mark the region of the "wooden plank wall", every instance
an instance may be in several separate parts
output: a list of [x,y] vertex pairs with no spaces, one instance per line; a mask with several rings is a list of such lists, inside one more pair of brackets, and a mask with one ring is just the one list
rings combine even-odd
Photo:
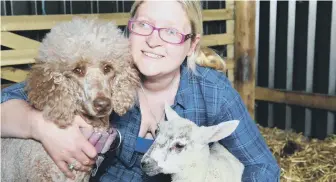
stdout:
[[307,136],[314,137],[322,139],[329,135],[336,133],[335,121],[336,105],[336,76],[335,37],[336,11],[336,2],[302,1],[257,1],[257,26],[256,74],[257,78],[255,91],[256,107],[256,120],[264,126],[273,127],[301,132]]

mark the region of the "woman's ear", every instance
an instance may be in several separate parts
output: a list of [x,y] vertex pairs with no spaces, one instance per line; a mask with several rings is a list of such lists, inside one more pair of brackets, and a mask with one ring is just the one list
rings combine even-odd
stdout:
[[62,73],[56,71],[55,67],[49,64],[43,63],[36,63],[32,68],[27,78],[26,90],[28,93],[28,101],[31,103],[33,107],[43,112],[44,118],[55,123],[60,127],[65,127],[70,124],[71,124],[74,118],[76,107],[77,109],[74,93],[75,88],[69,82]]
[[196,47],[200,42],[200,38],[201,38],[200,34],[196,34],[196,37],[195,35],[194,40],[192,40],[190,48],[188,52],[187,56],[191,56],[193,52],[195,52]]

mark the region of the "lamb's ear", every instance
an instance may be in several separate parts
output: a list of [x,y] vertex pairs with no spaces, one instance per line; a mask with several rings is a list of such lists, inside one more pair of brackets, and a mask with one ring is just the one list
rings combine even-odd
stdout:
[[167,120],[180,119],[180,116],[170,107],[168,103],[165,103],[165,111],[167,119]]
[[224,138],[225,138],[233,133],[237,127],[239,123],[239,120],[232,120],[230,121],[222,122],[216,125],[207,127],[203,126],[201,128],[201,139],[206,143],[216,142]]

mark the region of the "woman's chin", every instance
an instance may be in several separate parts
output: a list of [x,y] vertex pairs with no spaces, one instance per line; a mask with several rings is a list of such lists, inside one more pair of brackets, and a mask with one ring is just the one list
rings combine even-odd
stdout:
[[138,68],[139,70],[143,75],[147,77],[151,77],[156,76],[160,74],[160,70],[161,70],[158,66],[146,64],[140,64],[142,65],[138,65]]

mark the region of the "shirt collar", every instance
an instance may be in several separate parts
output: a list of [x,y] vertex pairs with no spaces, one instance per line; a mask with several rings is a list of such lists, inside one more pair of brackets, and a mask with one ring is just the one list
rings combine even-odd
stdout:
[[[185,60],[180,67],[180,79],[179,88],[178,88],[174,103],[173,107],[174,107],[178,104],[179,105],[184,109],[185,109],[188,102],[187,96],[190,94],[191,94],[191,87],[192,71],[188,68],[187,64],[187,60],[185,58]],[[138,93],[137,95],[136,93],[135,106],[139,108],[140,105],[138,97]]]
[[177,103],[178,104],[184,109],[185,109],[187,104],[188,104],[188,95],[191,94],[191,86],[192,88],[191,82],[192,78],[191,78],[193,73],[192,72],[188,67],[187,65],[187,61],[186,60],[182,63],[180,71],[180,80],[179,87],[175,98],[174,107]]

